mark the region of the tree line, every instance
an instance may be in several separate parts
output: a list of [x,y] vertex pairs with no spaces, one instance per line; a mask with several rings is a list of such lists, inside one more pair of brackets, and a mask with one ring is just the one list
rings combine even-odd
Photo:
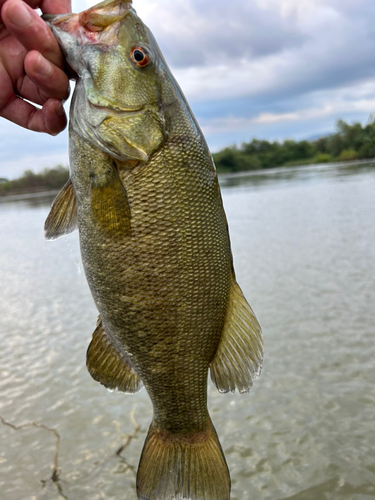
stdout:
[[30,170],[26,170],[20,178],[14,180],[0,179],[0,196],[4,195],[30,193],[34,192],[59,190],[67,181],[69,177],[69,169],[61,165],[58,165],[51,169],[45,169],[39,173],[35,173]]
[[[214,159],[218,172],[236,172],[284,166],[341,161],[351,161],[359,159],[370,159],[375,158],[375,122],[363,126],[357,122],[351,125],[340,119],[337,123],[337,132],[311,141],[304,140],[300,141],[288,140],[281,142],[269,142],[265,140],[254,139],[250,142],[244,143],[240,146],[231,146],[213,154]],[[46,169],[39,173],[35,173],[30,170],[25,171],[22,177],[14,180],[0,179],[0,196],[4,195],[57,190],[61,188],[69,178],[68,168],[59,165],[51,169]]]
[[375,158],[375,123],[370,123],[364,126],[357,122],[351,125],[340,119],[337,123],[337,132],[311,141],[304,140],[300,141],[288,140],[281,142],[254,139],[250,142],[244,143],[240,146],[230,146],[212,155],[218,172],[235,172],[284,166],[354,160]]

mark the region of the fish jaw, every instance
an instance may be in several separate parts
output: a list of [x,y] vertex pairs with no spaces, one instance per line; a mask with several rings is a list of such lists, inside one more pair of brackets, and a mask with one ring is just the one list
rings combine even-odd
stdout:
[[51,29],[70,67],[79,75],[79,68],[75,56],[78,46],[78,39],[72,34],[79,30],[79,14],[62,14],[64,15],[48,16],[43,16],[45,20]]
[[[67,60],[72,69],[81,77],[82,65],[81,57],[82,47],[98,44],[109,47],[117,45],[117,34],[119,27],[127,12],[132,9],[131,5],[131,1],[113,0],[105,0],[105,1],[78,14],[65,14],[45,17]],[[103,35],[104,28],[111,28],[106,30],[104,38]]]
[[[106,1],[80,13],[48,17],[47,20],[66,58],[68,64],[77,75],[77,83],[74,94],[70,117],[73,130],[107,154],[120,161],[133,160],[147,162],[151,155],[165,142],[167,135],[162,104],[159,68],[159,57],[152,37],[131,6],[131,2],[118,0]],[[137,64],[131,54],[141,46],[151,63],[146,67]]]

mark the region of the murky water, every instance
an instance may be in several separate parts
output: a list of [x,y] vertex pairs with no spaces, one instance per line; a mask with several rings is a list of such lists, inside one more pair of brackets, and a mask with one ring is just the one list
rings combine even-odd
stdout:
[[[209,406],[231,470],[233,500],[363,500],[375,498],[375,193],[375,164],[355,166],[328,166],[282,169],[260,173],[222,177],[223,196],[230,227],[237,278],[263,326],[265,341],[265,361],[263,373],[249,394],[220,394],[210,386]],[[85,353],[94,329],[97,314],[81,270],[77,234],[52,242],[44,242],[42,229],[51,199],[38,199],[0,203],[0,412],[6,420],[18,425],[33,421],[57,429],[61,437],[58,457],[62,481],[57,485],[50,480],[55,448],[55,436],[47,430],[33,427],[16,430],[0,424],[0,498],[6,500],[54,500],[66,498],[70,500],[135,500],[135,471],[151,415],[151,406],[145,390],[134,396],[110,393],[91,379],[85,368]],[[119,458],[115,452],[134,427],[129,413],[135,408],[135,420],[143,427]]]

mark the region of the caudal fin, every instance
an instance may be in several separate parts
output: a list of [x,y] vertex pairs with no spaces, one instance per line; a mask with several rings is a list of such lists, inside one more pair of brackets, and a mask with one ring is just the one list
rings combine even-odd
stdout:
[[137,476],[137,492],[139,500],[229,500],[230,494],[230,476],[223,452],[215,430],[209,418],[207,429],[196,434],[183,435],[162,431],[153,423],[150,427],[143,449]]

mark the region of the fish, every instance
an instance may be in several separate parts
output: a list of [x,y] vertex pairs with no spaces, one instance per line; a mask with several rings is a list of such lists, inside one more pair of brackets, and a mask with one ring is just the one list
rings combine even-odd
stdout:
[[230,496],[230,475],[224,454],[207,408],[208,373],[219,392],[248,392],[261,371],[263,356],[262,330],[236,279],[227,222],[214,163],[203,134],[178,84],[174,78],[151,32],[137,15],[130,1],[107,0],[78,14],[62,14],[46,19],[71,69],[77,76],[70,109],[69,136],[70,178],[53,203],[45,224],[45,238],[52,240],[78,229],[83,267],[99,316],[87,353],[86,365],[91,376],[108,389],[136,394],[144,385],[153,405],[153,416],[143,448],[137,473],[136,487],[139,500],[228,500]]

